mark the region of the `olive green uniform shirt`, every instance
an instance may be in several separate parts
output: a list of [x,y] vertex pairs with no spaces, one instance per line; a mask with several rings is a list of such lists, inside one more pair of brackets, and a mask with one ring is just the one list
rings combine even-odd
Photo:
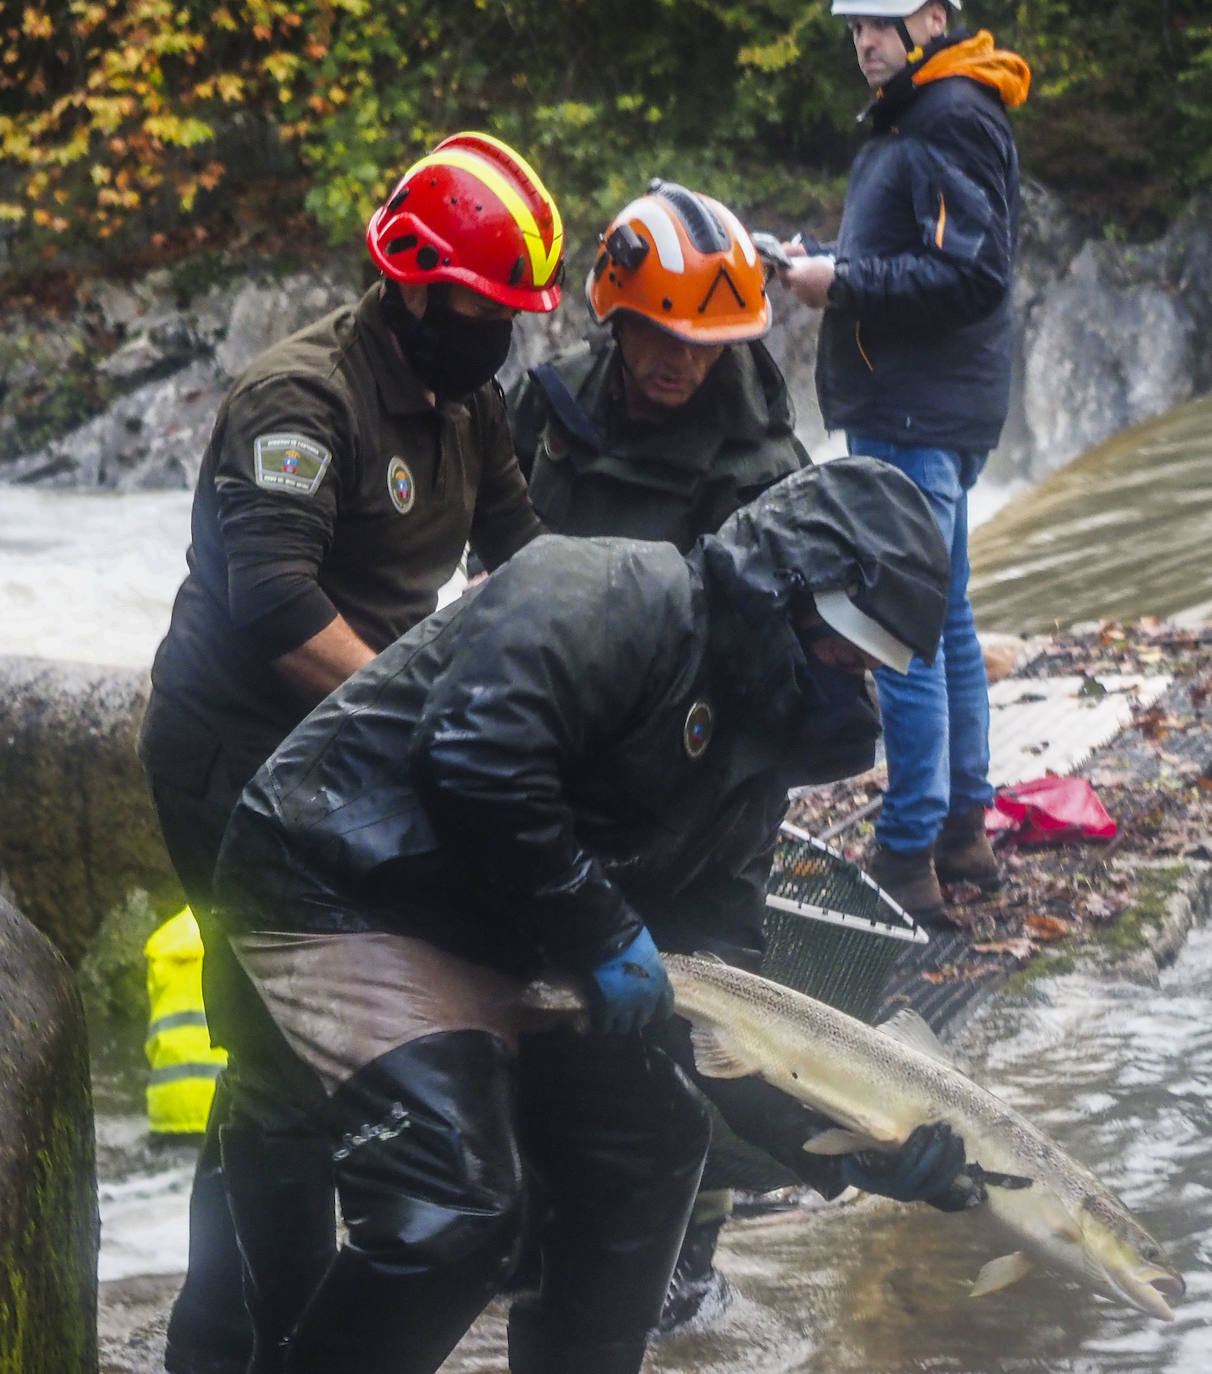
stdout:
[[193,508],[188,570],[152,670],[153,691],[140,749],[151,775],[197,791],[221,746],[229,755],[233,776],[242,783],[314,703],[302,700],[270,662],[308,640],[341,614],[372,648],[380,650],[431,611],[469,541],[483,563],[492,569],[541,531],[514,455],[502,396],[494,383],[482,387],[465,402],[434,401],[399,351],[381,313],[377,284],[356,307],[344,307],[266,350],[238,379],[221,406],[200,471]]

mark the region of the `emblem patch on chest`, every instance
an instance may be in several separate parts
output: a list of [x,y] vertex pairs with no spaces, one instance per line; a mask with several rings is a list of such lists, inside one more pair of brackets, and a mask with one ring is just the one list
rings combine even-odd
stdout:
[[705,700],[698,700],[690,708],[683,728],[683,746],[688,757],[693,760],[698,759],[706,750],[713,734],[714,718],[710,703]]
[[257,485],[267,489],[287,490],[310,496],[317,490],[332,459],[330,451],[312,440],[298,434],[272,433],[257,436],[254,440],[254,474]]
[[408,466],[403,459],[397,456],[389,461],[387,476],[388,491],[393,505],[399,513],[406,514],[412,509],[415,501],[416,489],[414,478]]

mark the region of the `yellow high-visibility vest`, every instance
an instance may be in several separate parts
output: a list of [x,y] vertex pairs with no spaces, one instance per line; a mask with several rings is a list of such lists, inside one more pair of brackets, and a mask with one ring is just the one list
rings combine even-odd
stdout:
[[201,989],[202,941],[192,911],[186,906],[153,933],[145,946],[150,1014],[145,1050],[151,1069],[147,1090],[147,1108],[150,1131],[163,1134],[199,1133],[205,1129],[217,1078],[228,1058],[225,1051],[211,1047]]

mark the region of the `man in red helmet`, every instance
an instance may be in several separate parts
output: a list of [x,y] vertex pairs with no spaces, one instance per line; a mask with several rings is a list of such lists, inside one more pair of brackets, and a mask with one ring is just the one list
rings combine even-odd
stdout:
[[[169,854],[204,935],[204,997],[213,1040],[225,1045],[229,1010],[243,977],[210,920],[211,874],[225,825],[241,789],[281,740],[325,695],[432,610],[468,543],[492,569],[542,531],[514,456],[503,399],[493,380],[509,349],[512,320],[518,311],[550,312],[559,304],[563,234],[557,207],[533,169],[510,147],[482,133],[452,135],[408,170],[368,226],[368,251],[383,275],[357,305],[340,309],[267,350],[236,381],[220,409],[195,490],[187,574],[155,660],[140,749]],[[244,1374],[252,1339],[241,1296],[241,1265],[230,1222],[224,1186],[256,1199],[265,1223],[299,1267],[246,1294],[257,1335],[256,1370],[276,1370],[275,1332],[287,1330],[307,1294],[297,1287],[334,1246],[330,1160],[289,1142],[244,1139],[219,1162],[227,1097],[220,1082],[191,1194],[189,1272],[170,1319],[165,1367],[173,1374]]]

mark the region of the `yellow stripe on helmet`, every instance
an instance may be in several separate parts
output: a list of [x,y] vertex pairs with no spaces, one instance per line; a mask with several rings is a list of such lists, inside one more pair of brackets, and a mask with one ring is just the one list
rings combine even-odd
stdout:
[[485,135],[476,136],[496,145],[524,170],[551,210],[553,218],[552,244],[549,251],[545,245],[535,217],[523,198],[497,168],[475,153],[447,147],[428,155],[413,165],[405,175],[410,177],[430,166],[454,166],[477,178],[505,205],[521,232],[529,254],[535,288],[543,288],[549,284],[558,266],[562,243],[562,222],[556,205],[535,173],[521,157],[502,143]]

